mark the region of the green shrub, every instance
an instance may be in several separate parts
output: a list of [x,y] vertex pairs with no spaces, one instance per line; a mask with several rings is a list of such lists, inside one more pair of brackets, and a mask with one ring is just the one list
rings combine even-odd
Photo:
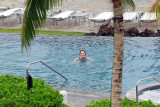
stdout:
[[[134,100],[122,99],[122,107],[160,107],[160,105],[155,105],[150,101],[152,100],[140,102],[139,103],[135,103],[135,101]],[[89,105],[86,105],[86,107],[111,107],[111,100],[107,99],[103,99],[105,100],[96,101],[92,101]]]
[[89,104],[91,105],[86,105],[86,107],[110,107],[111,102],[110,101],[109,99],[105,99],[103,100],[97,101],[91,100],[93,101]]
[[29,90],[27,90],[27,79],[23,77],[19,77],[12,75],[8,75],[8,74],[6,75],[1,75],[0,78],[0,107],[49,107],[47,106],[54,107],[68,107],[67,105],[63,104],[63,97],[59,92],[58,90],[54,90],[52,86],[47,85],[44,81],[45,80],[39,79],[33,79],[33,88],[32,88]]

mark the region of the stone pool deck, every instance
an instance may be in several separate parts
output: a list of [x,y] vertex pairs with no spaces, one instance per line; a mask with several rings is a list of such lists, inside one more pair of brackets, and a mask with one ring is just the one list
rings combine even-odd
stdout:
[[68,105],[70,105],[72,107],[86,107],[84,106],[90,104],[90,103],[92,100],[97,101],[107,98],[111,99],[110,98],[110,95],[108,94],[104,95],[106,94],[102,95],[95,95],[94,93],[92,94],[84,93],[72,92],[68,92],[67,90],[67,101]]
[[[88,93],[73,92],[67,91],[67,104],[71,106],[72,107],[84,107],[89,104],[90,104],[90,103],[92,100],[97,101],[102,100],[108,98],[109,100],[111,96],[110,95],[110,91],[107,95],[107,93],[102,95],[103,94],[98,94],[92,93],[94,94]],[[125,95],[122,95],[122,99],[125,99],[126,98]]]

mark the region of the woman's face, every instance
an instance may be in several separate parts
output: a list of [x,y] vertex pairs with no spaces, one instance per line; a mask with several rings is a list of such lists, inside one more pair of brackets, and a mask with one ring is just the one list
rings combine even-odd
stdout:
[[83,51],[81,51],[80,54],[80,58],[85,58],[86,56],[85,52]]

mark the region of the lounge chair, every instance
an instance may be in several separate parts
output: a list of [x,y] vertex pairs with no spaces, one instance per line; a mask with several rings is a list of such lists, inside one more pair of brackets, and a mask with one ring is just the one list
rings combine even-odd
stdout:
[[89,18],[89,27],[90,25],[90,21],[94,22],[94,26],[95,26],[95,22],[98,23],[106,22],[107,20],[113,17],[113,12],[103,12],[93,18]]
[[47,17],[50,18],[48,17],[53,17],[53,16],[58,14],[61,13],[61,10],[49,10],[47,13]]
[[141,22],[155,22],[156,20],[156,13],[153,13],[145,12],[141,18],[139,19],[138,24],[139,28],[141,26]]
[[[57,21],[60,21],[65,20],[66,22],[66,28],[67,26],[67,19],[69,19],[72,15],[74,12],[75,11],[67,11],[63,12],[51,17],[48,17],[49,20],[47,21],[52,20],[55,22],[56,22],[56,26],[57,25]],[[50,28],[50,25],[49,26]]]
[[146,12],[144,14],[140,19],[140,21],[156,21],[156,13],[152,13]]
[[75,27],[77,24],[77,20],[79,20],[79,23],[81,29],[82,24],[82,20],[83,18],[85,23],[85,19],[88,19],[89,15],[89,13],[84,11],[76,11],[72,16],[73,19],[74,17],[75,21]]
[[[16,18],[19,19],[19,23],[23,22],[22,21],[22,18],[24,14],[25,9],[22,9],[18,10],[12,14],[16,15]],[[17,22],[18,24],[18,19]]]
[[14,9],[10,9],[5,11],[1,13],[0,14],[0,18],[5,18],[9,17],[15,13],[13,12],[19,11],[17,10],[21,10],[21,8],[12,8]]
[[135,12],[127,12],[123,13],[123,20],[126,22],[130,22],[134,20],[137,20],[139,17],[141,13]]
[[0,19],[2,19],[7,18],[8,20],[8,27],[9,25],[9,17],[11,17],[11,16],[16,14],[14,13],[21,10],[21,8],[14,8],[12,9],[11,9],[4,11],[1,13],[0,14]]

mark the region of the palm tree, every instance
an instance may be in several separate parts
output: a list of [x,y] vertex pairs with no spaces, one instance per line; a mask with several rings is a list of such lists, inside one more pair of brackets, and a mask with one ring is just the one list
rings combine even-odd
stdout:
[[[121,32],[120,29],[123,29],[123,22],[122,24],[123,18],[123,14],[122,1],[120,0],[113,0],[114,19],[114,48],[114,56],[113,63],[112,80],[112,92],[111,96],[112,100],[112,107],[121,107],[121,94],[122,80],[122,76],[123,60],[123,41],[124,43],[123,38],[124,34],[122,30]],[[117,20],[120,19],[119,21]]]
[[113,63],[112,80],[112,92],[111,96],[112,102],[112,107],[121,107],[121,100],[122,80],[123,58],[123,48],[124,38],[123,40],[124,35],[123,28],[124,30],[123,25],[123,11],[130,9],[128,10],[134,10],[135,8],[134,2],[131,0],[111,0],[113,1],[109,1],[113,4],[114,18],[114,54]]
[[[114,16],[114,39],[114,53],[113,66],[112,85],[112,107],[120,107],[121,105],[121,95],[122,77],[123,59],[123,37],[124,35],[123,30],[123,13],[124,9],[127,10],[134,10],[135,8],[134,2],[131,0],[108,0],[113,4]],[[35,30],[39,28],[45,20],[46,18],[46,14],[47,10],[53,6],[54,3],[55,7],[57,5],[63,2],[61,1],[63,0],[28,0],[26,3],[26,7],[24,16],[23,21],[23,25],[21,41],[22,43],[21,42],[22,52],[24,47],[27,51],[27,47],[30,46],[30,42],[35,39],[34,38],[36,33]],[[123,3],[123,8],[122,6]]]
[[160,0],[155,0],[155,1],[152,5],[149,10],[149,12],[155,12],[156,14],[156,18],[157,22],[160,21]]

